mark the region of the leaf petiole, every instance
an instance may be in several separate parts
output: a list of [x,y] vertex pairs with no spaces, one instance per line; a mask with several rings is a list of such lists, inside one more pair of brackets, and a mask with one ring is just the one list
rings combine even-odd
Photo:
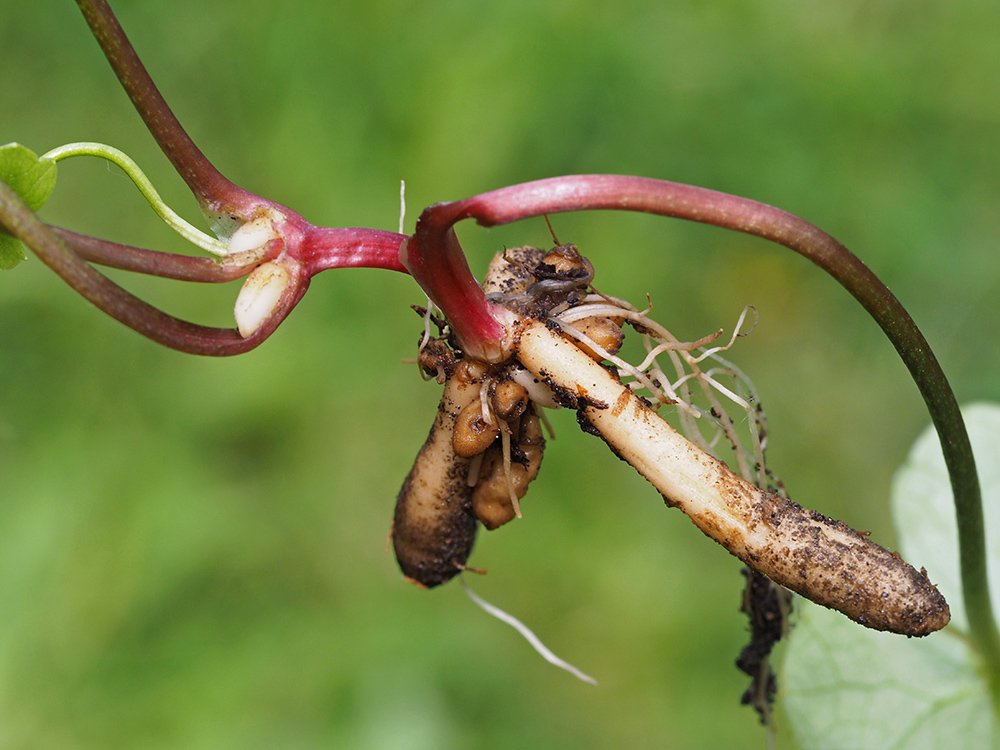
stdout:
[[228,244],[203,232],[188,222],[167,205],[136,162],[126,154],[117,148],[104,144],[92,142],[78,142],[64,145],[51,150],[41,157],[57,162],[67,158],[82,156],[92,156],[105,159],[115,164],[129,177],[149,204],[160,218],[184,239],[198,247],[217,256],[224,257],[229,254]]

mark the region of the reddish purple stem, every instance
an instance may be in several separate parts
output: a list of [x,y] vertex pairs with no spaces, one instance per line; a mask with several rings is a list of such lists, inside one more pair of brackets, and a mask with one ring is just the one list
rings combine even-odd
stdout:
[[474,282],[452,228],[458,221],[470,218],[487,227],[554,213],[587,210],[627,210],[691,220],[762,237],[795,250],[832,274],[883,324],[890,306],[897,312],[902,309],[885,287],[857,257],[826,233],[793,214],[753,200],[690,185],[642,177],[592,174],[557,177],[510,186],[458,201],[437,204],[425,210],[404,253],[404,264],[452,322],[468,316],[470,324],[462,326],[459,335],[472,346],[492,344],[502,336],[489,304]]
[[238,214],[246,219],[265,202],[257,196],[237,186],[220,173],[198,148],[185,131],[152,80],[106,0],[76,0],[84,17],[125,91],[160,147],[206,211],[213,214],[225,212]]
[[345,267],[364,268],[376,268],[407,273],[400,260],[400,248],[407,236],[398,233],[381,230],[362,228],[338,228],[314,226],[309,225],[300,244],[289,253],[303,265],[308,277],[325,270]]
[[257,259],[251,263],[234,262],[228,258],[219,259],[199,256],[191,256],[155,251],[109,241],[57,227],[49,227],[83,260],[109,267],[161,277],[185,281],[214,283],[231,281],[248,275],[261,260]]

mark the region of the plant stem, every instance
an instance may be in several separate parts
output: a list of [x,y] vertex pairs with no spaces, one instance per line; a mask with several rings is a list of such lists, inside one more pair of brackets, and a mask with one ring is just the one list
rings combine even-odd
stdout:
[[106,0],[77,0],[78,5],[111,66],[139,114],[167,157],[208,214],[216,214],[226,211],[239,213],[245,217],[252,215],[254,209],[264,203],[261,198],[239,187],[224,177],[195,145],[167,104],[146,70]]
[[424,211],[417,223],[414,234],[404,243],[400,251],[400,257],[404,266],[433,301],[441,308],[465,350],[477,359],[492,361],[504,358],[502,343],[507,332],[470,270],[463,251],[451,226],[461,217],[453,218],[447,208],[456,204],[439,204]]
[[[923,335],[900,302],[865,264],[834,238],[803,219],[767,204],[707,189],[648,178],[614,175],[579,175],[553,178],[510,186],[462,200],[428,207],[420,218],[415,235],[405,252],[404,262],[450,321],[470,313],[458,305],[472,303],[477,319],[493,314],[485,299],[459,295],[450,298],[452,288],[464,288],[468,264],[455,262],[444,284],[426,272],[451,261],[461,250],[451,228],[460,220],[473,218],[482,226],[494,226],[536,216],[569,211],[605,209],[637,211],[699,222],[746,233],[776,242],[799,253],[826,271],[856,298],[882,328],[910,372],[926,404],[940,439],[952,486],[958,523],[959,553],[964,597],[973,640],[991,676],[994,698],[1000,706],[1000,640],[989,594],[981,492],[971,445],[954,393]],[[490,336],[490,326],[479,324],[478,331]]]
[[104,144],[88,142],[79,142],[61,146],[46,153],[41,158],[47,158],[57,162],[64,159],[79,156],[92,156],[105,159],[113,163],[124,171],[159,217],[171,228],[187,241],[208,252],[218,256],[229,255],[228,244],[210,236],[190,224],[165,203],[150,181],[134,160],[119,149]]
[[232,281],[247,275],[263,260],[268,259],[268,255],[259,252],[239,253],[222,258],[191,256],[150,250],[109,241],[57,227],[49,226],[78,256],[84,260],[109,267],[171,279],[186,281],[215,283]]
[[[375,230],[315,227],[288,209],[239,187],[222,175],[193,142],[169,107],[150,76],[106,0],[77,0],[78,5],[112,68],[142,119],[176,170],[192,191],[220,236],[228,236],[235,227],[271,209],[282,217],[284,226],[280,228],[289,253],[302,263],[307,277],[322,270],[340,267],[371,267],[406,272],[398,257],[403,235]],[[110,147],[102,147],[101,152],[80,149],[84,144],[74,144],[47,155],[60,157],[77,153],[94,153],[112,159],[126,170],[168,224],[180,228],[185,237],[219,255],[225,251],[224,244],[210,239],[202,240],[197,231],[162,205],[153,189],[137,177],[138,169],[127,156]],[[288,232],[296,233],[296,240],[289,237]]]
[[352,267],[357,268],[376,268],[407,273],[399,258],[401,246],[406,239],[405,235],[388,231],[364,228],[342,228],[309,226],[300,244],[291,248],[290,254],[303,264],[309,277],[327,269]]

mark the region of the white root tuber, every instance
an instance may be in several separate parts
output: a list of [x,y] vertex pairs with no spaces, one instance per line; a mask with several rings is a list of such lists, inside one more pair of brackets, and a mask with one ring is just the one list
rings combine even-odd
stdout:
[[802,507],[774,493],[765,491],[733,474],[727,466],[682,437],[616,377],[564,337],[548,329],[543,322],[525,318],[516,355],[525,368],[555,391],[562,403],[574,402],[582,420],[592,425],[612,450],[655,486],[668,504],[685,512],[700,529],[748,565],[782,585],[822,605],[833,608],[869,628],[922,637],[945,626],[950,616],[947,603],[923,571],[919,572],[894,554],[842,523]]

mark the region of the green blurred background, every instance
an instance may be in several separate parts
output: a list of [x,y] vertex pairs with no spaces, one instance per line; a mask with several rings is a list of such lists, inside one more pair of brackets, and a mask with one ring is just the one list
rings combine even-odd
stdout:
[[[385,545],[395,494],[430,424],[439,391],[400,360],[413,356],[420,323],[407,306],[423,297],[405,276],[355,270],[321,276],[281,331],[257,351],[235,359],[201,359],[161,349],[93,310],[34,259],[0,281],[0,748],[461,748],[764,747],[754,714],[737,704],[745,679],[731,665],[747,635],[739,613],[740,567],[563,413],[552,416],[557,432],[519,523],[481,537],[472,562],[491,571],[473,582],[481,594],[521,616],[558,652],[601,680],[595,690],[546,665],[510,630],[473,608],[456,585],[425,593],[403,583]],[[921,324],[963,401],[1000,398],[1000,260],[1000,60],[995,53],[1000,4],[991,1],[538,3],[140,0],[117,3],[120,18],[163,91],[195,139],[229,177],[322,223],[396,228],[399,179],[406,178],[410,225],[423,205],[561,172],[606,171],[663,177],[747,195],[804,215],[840,238],[883,276]],[[927,419],[916,391],[881,333],[831,280],[787,250],[708,228],[631,214],[558,217],[554,228],[593,258],[602,290],[641,301],[650,292],[660,320],[687,339],[733,323],[745,303],[758,306],[761,325],[730,353],[755,379],[771,420],[771,463],[797,499],[893,543],[886,503],[890,475]],[[0,142],[18,140],[40,152],[73,140],[107,141],[134,156],[173,205],[194,218],[194,205],[134,114],[70,0],[6,1],[0,14]],[[65,162],[46,219],[110,238],[163,249],[180,248],[119,173],[101,162]],[[183,316],[225,326],[236,290],[129,278],[129,287]],[[477,271],[501,245],[548,242],[542,221],[496,230],[461,229]],[[784,725],[777,746],[793,745]]]

